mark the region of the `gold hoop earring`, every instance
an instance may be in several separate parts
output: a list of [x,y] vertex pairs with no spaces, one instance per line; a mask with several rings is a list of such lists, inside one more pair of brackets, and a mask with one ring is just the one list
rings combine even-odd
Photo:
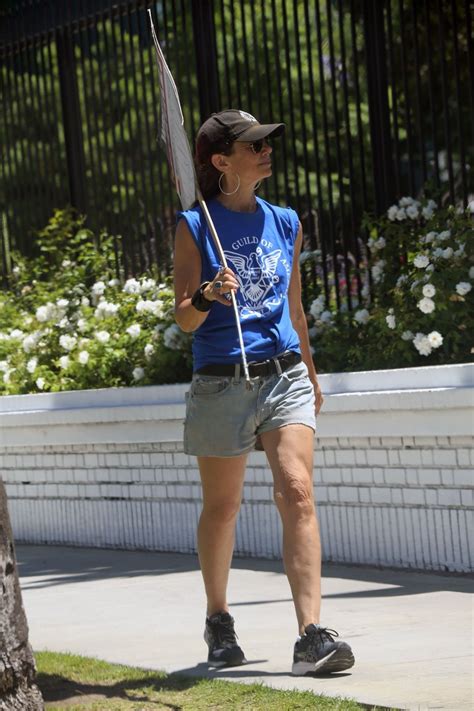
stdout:
[[257,191],[261,184],[261,181],[257,181],[256,185],[254,187],[254,191]]
[[221,184],[222,178],[224,177],[224,173],[221,173],[218,182],[219,190],[220,190],[222,194],[229,196],[234,194],[239,190],[241,182],[240,180],[240,176],[236,173],[237,179],[237,185],[235,189],[233,191],[229,192],[224,191]]

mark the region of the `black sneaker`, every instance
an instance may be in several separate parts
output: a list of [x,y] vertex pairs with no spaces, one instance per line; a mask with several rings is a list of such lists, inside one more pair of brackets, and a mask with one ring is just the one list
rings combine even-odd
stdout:
[[305,634],[295,643],[292,670],[292,675],[321,674],[343,671],[353,666],[354,658],[351,648],[346,642],[333,640],[333,636],[339,636],[337,632],[311,623],[305,629]]
[[208,660],[209,664],[215,667],[241,665],[246,661],[243,651],[237,643],[237,637],[234,628],[234,619],[229,613],[225,612],[217,613],[206,619],[204,638],[209,648]]

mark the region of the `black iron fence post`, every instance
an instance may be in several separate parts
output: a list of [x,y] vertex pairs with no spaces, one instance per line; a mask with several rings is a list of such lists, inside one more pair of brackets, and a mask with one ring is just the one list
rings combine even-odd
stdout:
[[213,0],[201,0],[197,2],[192,2],[192,14],[199,98],[201,123],[212,113],[219,110],[219,96],[217,66],[217,56],[216,43]]
[[364,25],[368,95],[372,157],[372,165],[374,182],[375,206],[377,212],[382,213],[393,202],[395,195],[395,185],[388,94],[386,41],[384,22],[384,12],[387,0],[364,0]]
[[86,212],[85,166],[83,140],[81,124],[81,112],[78,91],[74,52],[74,46],[70,29],[63,27],[56,31],[56,41],[58,57],[58,65],[66,151],[70,198],[71,204],[81,212]]

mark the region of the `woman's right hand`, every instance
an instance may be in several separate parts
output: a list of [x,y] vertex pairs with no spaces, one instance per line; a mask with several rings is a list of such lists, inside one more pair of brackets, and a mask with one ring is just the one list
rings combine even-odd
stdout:
[[202,292],[205,298],[209,301],[217,301],[222,304],[228,306],[232,305],[230,294],[232,292],[236,293],[239,287],[239,284],[233,271],[230,268],[226,267],[219,270],[214,278],[206,287]]

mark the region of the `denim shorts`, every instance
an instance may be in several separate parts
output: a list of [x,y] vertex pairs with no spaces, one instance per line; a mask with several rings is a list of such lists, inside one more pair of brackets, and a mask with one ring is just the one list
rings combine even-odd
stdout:
[[279,375],[275,374],[251,379],[252,388],[248,388],[244,377],[237,379],[231,376],[221,376],[194,374],[190,389],[186,394],[186,417],[184,427],[184,453],[199,456],[232,457],[250,452],[254,447],[259,434],[291,424],[302,424],[316,430],[314,387],[309,378],[306,365],[301,361]]

